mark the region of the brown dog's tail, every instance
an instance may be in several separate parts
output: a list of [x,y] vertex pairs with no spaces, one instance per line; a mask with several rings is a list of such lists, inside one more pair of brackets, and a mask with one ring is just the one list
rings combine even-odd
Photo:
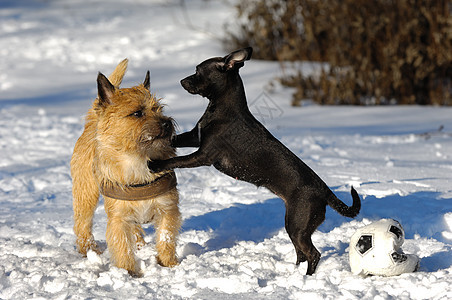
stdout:
[[329,206],[330,206],[340,214],[344,216],[352,218],[357,216],[360,210],[361,206],[361,201],[359,196],[355,189],[351,186],[351,194],[353,199],[353,203],[352,206],[348,206],[334,195],[334,194],[328,199],[327,200]]
[[110,74],[108,78],[111,84],[117,89],[119,89],[119,87],[122,81],[124,76],[127,69],[128,64],[128,60],[127,58],[123,60],[117,65],[117,66],[114,71]]

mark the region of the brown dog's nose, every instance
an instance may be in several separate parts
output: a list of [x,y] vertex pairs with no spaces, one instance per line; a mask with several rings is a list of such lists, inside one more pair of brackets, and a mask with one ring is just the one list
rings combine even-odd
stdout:
[[172,134],[173,130],[173,124],[172,120],[168,119],[167,120],[163,120],[161,124],[162,133],[166,136],[167,135]]
[[162,127],[166,129],[170,129],[172,127],[172,123],[171,120],[165,120],[162,125]]

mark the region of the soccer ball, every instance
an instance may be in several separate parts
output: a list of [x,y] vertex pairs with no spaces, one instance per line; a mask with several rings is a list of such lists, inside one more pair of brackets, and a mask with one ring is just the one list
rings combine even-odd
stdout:
[[349,256],[351,271],[356,275],[368,275],[393,276],[416,271],[419,266],[419,259],[416,255],[408,254],[404,254],[400,247],[404,242],[404,231],[401,225],[398,221],[391,219],[383,219],[358,229],[352,236],[349,249]]

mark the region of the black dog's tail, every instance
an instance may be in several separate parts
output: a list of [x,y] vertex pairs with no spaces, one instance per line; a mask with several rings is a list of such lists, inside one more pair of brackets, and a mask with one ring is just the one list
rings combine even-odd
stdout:
[[327,200],[328,205],[330,206],[340,214],[344,216],[352,218],[358,215],[359,212],[361,207],[361,201],[359,196],[355,189],[351,186],[351,194],[353,199],[353,203],[350,207],[348,206],[334,195],[334,194],[328,199]]

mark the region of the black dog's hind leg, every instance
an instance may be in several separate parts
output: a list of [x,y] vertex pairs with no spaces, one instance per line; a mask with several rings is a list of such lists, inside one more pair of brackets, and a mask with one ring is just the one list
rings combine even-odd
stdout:
[[302,201],[298,202],[294,201],[294,202],[286,204],[285,228],[295,248],[297,256],[296,264],[306,261],[308,262],[308,268],[306,274],[311,275],[314,273],[321,256],[319,251],[315,247],[312,242],[311,236],[319,225],[323,222],[325,213],[325,207],[321,207],[310,202],[303,204]]

